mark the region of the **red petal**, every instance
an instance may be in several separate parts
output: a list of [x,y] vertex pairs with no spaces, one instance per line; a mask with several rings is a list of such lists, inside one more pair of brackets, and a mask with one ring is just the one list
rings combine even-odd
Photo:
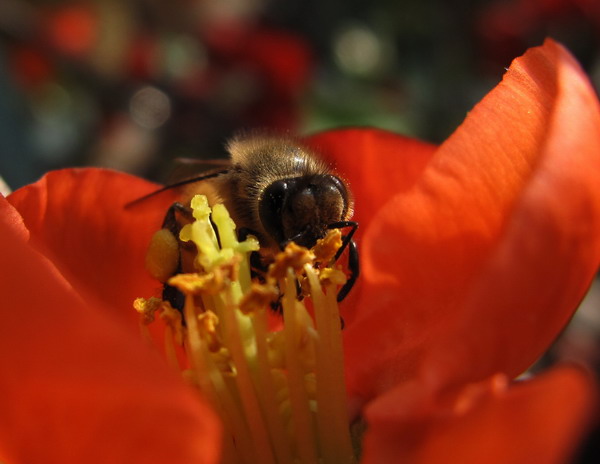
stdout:
[[550,40],[514,62],[504,79],[472,112],[447,142],[441,146],[413,189],[395,196],[375,218],[365,236],[363,246],[363,288],[358,319],[345,333],[350,389],[366,398],[412,375],[426,363],[424,356],[435,349],[437,355],[429,373],[438,384],[481,379],[498,371],[514,376],[537,358],[565,324],[587,288],[600,260],[600,113],[596,96],[580,68],[561,46]]
[[148,275],[144,269],[144,255],[152,234],[159,228],[169,204],[173,202],[176,192],[168,192],[130,209],[123,209],[126,203],[156,189],[155,185],[128,175],[112,171],[96,169],[68,169],[49,173],[38,182],[14,192],[8,199],[19,210],[32,237],[33,244],[49,257],[60,271],[77,290],[97,298],[115,313],[131,322],[136,332],[137,318],[131,306],[134,297],[148,297],[161,289]]
[[588,376],[573,368],[558,368],[533,380],[515,384],[506,390],[498,376],[477,384],[468,385],[448,404],[434,404],[416,389],[411,392],[406,386],[392,390],[367,408],[368,428],[364,443],[362,463],[446,464],[450,461],[465,464],[494,464],[565,463],[571,457],[590,418],[590,410],[594,396],[594,388]]
[[24,241],[28,241],[30,237],[29,231],[24,224],[22,217],[16,209],[10,205],[3,195],[0,194],[0,218],[18,239]]
[[158,463],[217,462],[219,425],[211,411],[154,352],[145,346],[111,316],[109,310],[79,296],[52,263],[27,243],[23,225],[17,220],[18,214],[4,199],[0,197],[0,252],[3,270],[0,285],[2,320],[0,327],[0,411],[0,460],[13,463],[62,463],[101,462],[122,463],[139,462]]

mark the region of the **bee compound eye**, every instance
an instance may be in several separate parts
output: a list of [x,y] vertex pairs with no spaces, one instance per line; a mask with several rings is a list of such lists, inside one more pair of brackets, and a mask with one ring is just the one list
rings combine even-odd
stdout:
[[348,202],[348,191],[346,187],[342,181],[338,177],[330,175],[328,178],[328,184],[331,190],[335,191],[342,199],[345,203]]
[[265,230],[273,239],[279,243],[284,239],[282,230],[281,215],[287,200],[290,187],[288,179],[280,179],[270,184],[265,190],[262,196],[259,200],[259,215],[261,223]]
[[284,179],[273,182],[266,190],[263,197],[266,206],[267,205],[271,208],[277,210],[281,210],[285,201],[289,189],[288,186],[288,181]]
[[294,215],[307,218],[311,216],[311,212],[314,213],[316,205],[315,204],[315,193],[313,187],[309,186],[291,195],[289,200],[291,211]]
[[340,221],[345,216],[347,208],[347,192],[340,180],[333,176],[329,175],[323,177],[322,181],[318,186],[315,196],[317,202],[316,206],[320,213],[319,215],[321,222],[333,222]]

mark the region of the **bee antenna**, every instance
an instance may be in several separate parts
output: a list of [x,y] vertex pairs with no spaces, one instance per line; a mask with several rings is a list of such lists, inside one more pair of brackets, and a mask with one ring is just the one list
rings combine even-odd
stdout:
[[134,206],[165,191],[166,191],[185,185],[215,177],[227,173],[229,169],[219,171],[187,179],[167,185],[141,197],[131,201],[125,204],[125,209],[129,209]]

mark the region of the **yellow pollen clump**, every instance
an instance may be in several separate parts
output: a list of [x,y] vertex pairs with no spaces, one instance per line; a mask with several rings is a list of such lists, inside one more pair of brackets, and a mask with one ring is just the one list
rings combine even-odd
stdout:
[[342,245],[342,235],[340,229],[331,229],[322,240],[319,240],[312,250],[315,256],[315,260],[321,263],[330,263],[339,249]]
[[[351,441],[346,406],[340,317],[336,299],[338,287],[345,282],[345,273],[329,267],[342,243],[340,230],[330,231],[311,251],[290,242],[282,253],[277,254],[262,284],[252,280],[249,254],[260,249],[254,236],[239,242],[234,225],[224,205],[215,205],[211,210],[205,197],[198,195],[190,202],[195,220],[182,228],[179,240],[193,245],[199,251],[194,259],[195,272],[164,277],[164,281],[181,291],[185,297],[183,316],[166,301],[154,298],[136,300],[133,305],[140,315],[146,337],[150,336],[146,326],[155,320],[157,312],[165,323],[165,352],[170,363],[181,372],[186,381],[210,401],[223,422],[222,463],[290,464],[295,463],[343,464],[356,462]],[[314,319],[298,296],[298,281],[312,304]],[[280,306],[283,324],[272,324],[277,317],[271,306]],[[183,368],[177,353],[182,347],[187,359]]]
[[341,271],[337,269],[325,268],[319,274],[319,280],[321,284],[326,287],[330,285],[342,285],[347,281],[345,274]]
[[223,273],[217,270],[206,274],[193,273],[187,274],[179,274],[170,278],[167,282],[170,285],[177,288],[185,294],[196,295],[208,294],[211,295],[216,295],[225,288],[226,284],[223,277]]
[[148,299],[138,298],[135,300],[133,305],[135,309],[141,317],[142,323],[147,324],[153,322],[155,318],[155,314],[161,307],[163,303],[161,299],[153,297]]
[[279,292],[276,286],[271,284],[262,284],[252,283],[249,291],[245,293],[239,304],[240,311],[244,314],[249,314],[269,306],[269,305],[277,300],[279,296]]
[[154,234],[151,240],[149,248],[146,255],[145,268],[149,271],[150,275],[161,282],[164,282],[175,273],[179,263],[179,246],[176,237],[167,229],[161,229]]
[[304,265],[313,262],[315,259],[315,255],[311,251],[292,242],[290,242],[283,251],[275,256],[275,261],[269,266],[268,276],[274,279],[278,280],[286,278],[288,269],[291,269],[296,272],[301,271]]

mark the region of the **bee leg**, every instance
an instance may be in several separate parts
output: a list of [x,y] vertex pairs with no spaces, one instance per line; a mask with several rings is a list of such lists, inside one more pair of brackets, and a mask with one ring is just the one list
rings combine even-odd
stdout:
[[[183,314],[183,310],[185,302],[185,297],[183,293],[178,289],[165,283],[163,287],[162,296],[162,300],[170,302],[171,306]],[[185,318],[183,321],[185,327]]]
[[349,233],[343,237],[342,245],[341,246],[334,257],[334,261],[337,261],[346,248],[347,248],[352,240],[353,236],[358,228],[358,223],[354,221],[340,221],[328,225],[326,229],[340,229],[350,227],[351,229]]
[[168,208],[167,212],[163,221],[162,228],[165,228],[169,230],[177,237],[181,228],[181,226],[177,220],[177,214],[179,214],[190,221],[194,220],[193,219],[192,210],[190,207],[186,206],[179,202],[175,202]]
[[[180,290],[175,287],[168,284],[164,282],[162,292],[162,299],[169,302],[173,308],[177,310],[183,315],[183,310],[185,302],[185,296]],[[175,274],[182,273],[181,262],[180,262],[176,271],[175,270]],[[184,317],[183,319],[183,325],[186,325]]]
[[358,223],[354,221],[341,221],[328,225],[328,229],[344,228],[348,227],[351,228],[350,232],[343,237],[342,244],[334,257],[334,261],[337,261],[346,248],[348,249],[348,269],[350,274],[348,279],[337,294],[337,301],[340,302],[346,297],[354,285],[360,274],[360,264],[358,250],[356,243],[352,240],[353,236],[358,228]]
[[337,301],[340,302],[345,298],[353,287],[360,274],[360,266],[358,250],[356,243],[351,239],[348,243],[348,269],[350,272],[349,278],[339,291],[337,297]]
[[[174,202],[168,209],[162,224],[162,229],[168,229],[177,238],[181,229],[181,225],[178,220],[178,215],[182,216],[189,221],[193,220],[192,209],[178,202]],[[163,286],[162,299],[169,302],[172,307],[183,313],[185,298],[182,292],[176,288],[165,283]],[[174,275],[182,272],[181,261],[181,255],[179,254],[177,266]]]

